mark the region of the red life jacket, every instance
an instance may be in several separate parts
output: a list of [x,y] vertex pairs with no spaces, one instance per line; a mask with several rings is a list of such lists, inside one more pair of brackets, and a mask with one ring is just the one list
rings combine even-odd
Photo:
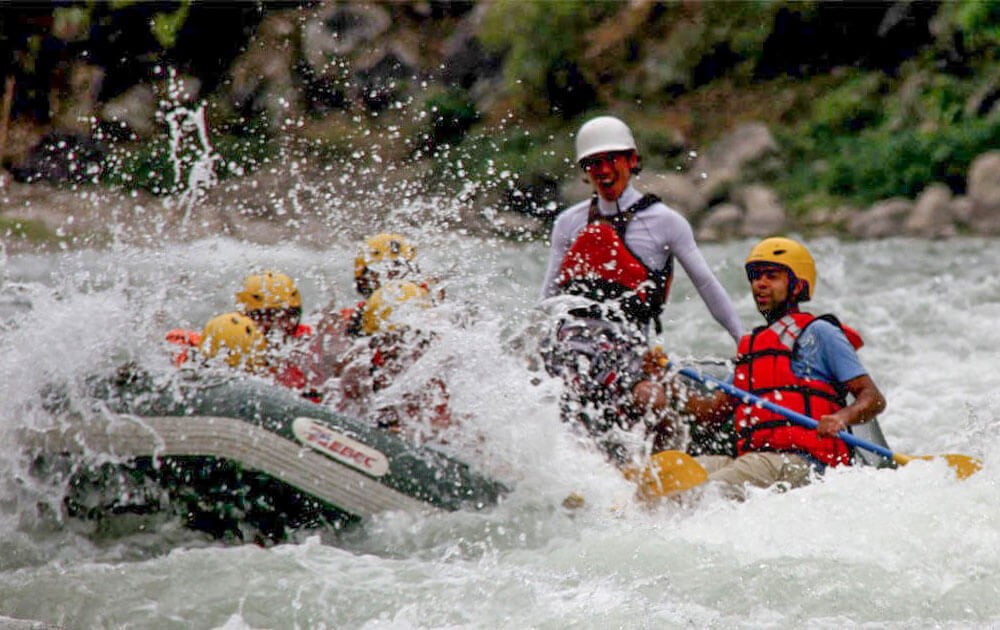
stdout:
[[598,302],[619,300],[627,319],[642,324],[654,320],[657,332],[661,330],[659,316],[667,297],[672,279],[672,255],[668,257],[663,268],[659,270],[650,269],[627,245],[625,233],[629,223],[635,214],[660,201],[655,195],[647,194],[627,210],[609,218],[599,215],[596,195],[592,200],[588,215],[588,224],[579,233],[563,259],[558,278],[558,284],[564,293],[583,296]]
[[199,331],[176,328],[171,330],[166,333],[165,338],[168,342],[182,347],[172,358],[172,362],[174,366],[178,367],[185,363],[189,358],[189,348],[197,348],[201,341],[201,334]]
[[[863,343],[857,332],[840,324],[832,315],[816,316],[806,313],[790,313],[766,327],[761,327],[740,339],[734,379],[735,386],[783,407],[816,419],[845,407],[847,392],[838,385],[817,379],[797,377],[792,370],[791,363],[797,341],[807,326],[818,319],[827,320],[841,328],[854,347],[859,349]],[[806,453],[823,464],[834,466],[851,462],[851,448],[839,438],[821,437],[814,430],[797,425],[778,414],[750,403],[740,405],[735,412],[734,421],[737,438],[737,454],[759,451]]]
[[[282,359],[272,369],[275,382],[290,389],[301,390],[301,395],[314,402],[321,402],[322,397],[315,389],[306,389],[309,384],[305,371],[297,362],[291,359]],[[299,340],[308,338],[314,333],[311,326],[300,323],[290,337]]]

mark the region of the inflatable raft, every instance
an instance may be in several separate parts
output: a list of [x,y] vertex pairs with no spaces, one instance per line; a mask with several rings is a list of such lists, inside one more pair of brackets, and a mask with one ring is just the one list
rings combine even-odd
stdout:
[[65,478],[67,511],[74,516],[99,520],[115,514],[173,511],[181,515],[186,525],[221,538],[281,542],[301,528],[342,528],[382,512],[480,509],[496,504],[508,489],[457,460],[430,447],[419,445],[305,400],[286,389],[253,379],[204,381],[173,378],[158,386],[147,374],[134,372],[92,383],[84,403],[55,395],[47,402],[57,425],[28,437],[36,455],[35,471]]

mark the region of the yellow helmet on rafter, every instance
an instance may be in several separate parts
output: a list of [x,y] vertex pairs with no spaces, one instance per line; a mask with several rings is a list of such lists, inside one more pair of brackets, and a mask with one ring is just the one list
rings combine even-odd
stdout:
[[360,247],[355,262],[355,286],[359,293],[367,297],[379,288],[383,280],[380,274],[385,273],[385,279],[401,278],[414,268],[413,262],[416,256],[416,250],[403,235],[392,233],[381,233],[367,239]]
[[816,283],[817,276],[814,260],[806,247],[797,241],[782,237],[772,237],[764,240],[753,247],[746,261],[745,265],[748,272],[752,264],[769,263],[780,265],[790,270],[797,280],[805,283],[805,287],[799,298],[798,302],[804,302],[810,300]]
[[266,339],[251,319],[241,313],[231,312],[214,317],[207,322],[202,332],[202,337],[198,346],[199,352],[205,359],[213,359],[222,353],[225,358],[225,363],[234,368],[242,366],[249,371],[254,371],[266,364]]
[[394,326],[388,322],[394,308],[415,298],[421,306],[429,306],[431,302],[428,289],[425,287],[412,282],[403,283],[391,283],[376,290],[367,300],[362,316],[362,329],[365,335],[370,335],[382,330],[391,330]]
[[301,296],[293,280],[287,274],[271,271],[259,273],[245,277],[243,289],[236,293],[236,299],[245,312],[268,309],[278,309],[301,308]]

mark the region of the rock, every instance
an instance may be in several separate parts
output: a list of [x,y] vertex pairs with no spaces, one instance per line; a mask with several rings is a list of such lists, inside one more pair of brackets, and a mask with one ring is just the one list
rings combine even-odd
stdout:
[[707,205],[705,198],[698,188],[690,179],[679,173],[669,173],[644,171],[637,181],[637,186],[641,191],[654,194],[660,197],[665,204],[673,208],[688,218],[703,211]]
[[995,234],[1000,233],[1000,151],[991,151],[977,157],[969,168],[967,191],[971,205],[967,222],[974,231],[981,234]]
[[912,211],[903,224],[903,233],[909,236],[914,236],[924,238],[944,238],[953,236],[957,233],[951,211],[952,194],[949,187],[940,183],[935,183],[925,189],[918,198]]
[[302,36],[302,55],[313,71],[321,75],[327,72],[332,61],[352,55],[363,44],[374,42],[387,32],[392,23],[389,12],[380,6],[369,4],[329,2],[323,4],[304,24]]
[[82,62],[73,62],[68,72],[66,91],[61,93],[54,91],[50,94],[54,128],[64,133],[85,134],[90,132],[93,119],[98,112],[98,97],[105,74],[102,68]]
[[768,236],[778,234],[784,231],[786,220],[786,213],[779,201],[776,193],[768,187],[760,185],[748,185],[737,190],[732,198],[735,203],[742,205],[745,209],[742,225],[740,231],[743,236]]
[[844,230],[851,218],[860,212],[858,208],[846,205],[842,205],[834,208],[822,208],[815,210],[808,215],[804,222],[813,232],[829,234]]
[[710,179],[715,171],[726,169],[738,174],[746,164],[760,159],[770,152],[777,150],[778,146],[765,123],[754,122],[739,125],[731,132],[714,143],[696,159],[690,170],[693,177],[700,177],[703,172]]
[[486,50],[476,35],[489,7],[488,3],[479,3],[465,15],[445,42],[443,48],[443,59],[441,71],[442,79],[448,86],[457,86],[468,89],[480,82],[498,83],[502,81],[502,56]]
[[171,77],[166,86],[166,96],[172,102],[183,105],[189,105],[198,102],[200,96],[202,83],[200,79],[189,75],[181,75],[179,74]]
[[95,181],[101,173],[104,156],[104,149],[88,136],[80,134],[54,132],[42,137],[41,141],[30,150],[25,160],[11,166],[10,171],[17,181],[26,182],[46,181],[53,182],[86,182]]
[[282,121],[291,114],[295,114],[301,105],[292,72],[294,46],[291,38],[295,31],[295,24],[286,14],[278,13],[268,16],[261,24],[258,37],[254,39],[247,51],[235,60],[231,68],[229,96],[234,107],[239,111],[258,112],[263,111],[268,113],[272,129],[280,128]]
[[733,187],[738,183],[739,173],[736,169],[727,167],[717,167],[707,171],[689,171],[689,178],[698,188],[701,194],[709,204],[727,199]]
[[402,80],[419,75],[419,58],[417,53],[398,39],[376,48],[356,61],[355,65],[359,88],[358,98],[372,111],[381,111],[397,100]]
[[967,117],[984,117],[992,114],[995,110],[1000,99],[1000,72],[994,71],[973,93],[967,100],[964,108],[964,112]]
[[137,84],[105,104],[101,110],[101,116],[104,120],[123,123],[133,132],[141,137],[148,137],[156,131],[155,117],[157,109],[157,98],[152,86],[145,84]]
[[885,238],[898,235],[902,232],[902,225],[913,209],[913,202],[903,198],[892,198],[875,204],[867,210],[852,217],[848,223],[848,231],[851,236],[860,239],[868,239]]
[[710,208],[697,229],[696,234],[697,239],[701,241],[719,241],[737,235],[743,220],[744,210],[734,203],[722,203]]
[[968,226],[970,222],[972,213],[972,201],[966,196],[957,196],[952,198],[950,205],[949,212],[956,222],[963,224]]

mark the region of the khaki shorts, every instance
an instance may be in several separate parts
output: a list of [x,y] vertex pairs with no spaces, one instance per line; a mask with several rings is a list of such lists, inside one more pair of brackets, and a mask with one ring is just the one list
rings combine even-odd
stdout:
[[705,455],[695,457],[696,461],[703,466],[708,474],[708,481],[726,484],[735,496],[742,497],[746,485],[764,488],[780,483],[786,484],[790,488],[800,487],[809,483],[812,466],[809,460],[799,455],[787,453],[753,452],[734,458],[718,455]]

